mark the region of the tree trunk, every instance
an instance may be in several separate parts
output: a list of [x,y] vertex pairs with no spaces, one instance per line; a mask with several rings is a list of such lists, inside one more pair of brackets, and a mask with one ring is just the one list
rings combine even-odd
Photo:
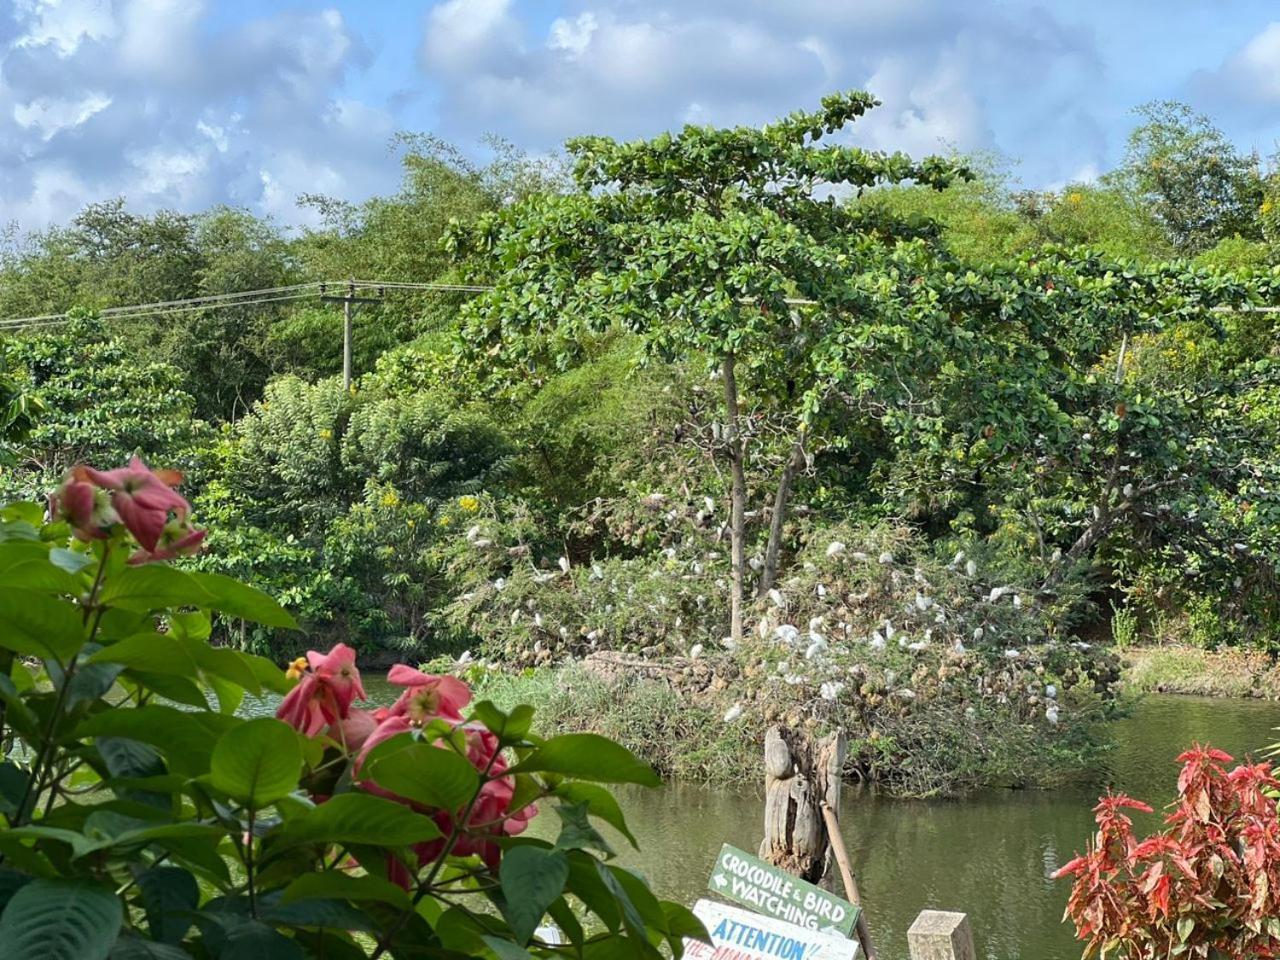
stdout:
[[743,612],[744,598],[746,485],[745,474],[745,453],[740,431],[738,397],[735,375],[735,355],[730,353],[723,358],[722,369],[726,410],[726,440],[730,448],[732,479],[730,532],[731,538],[731,636],[735,646],[743,641]]
[[758,587],[757,595],[763,597],[775,584],[778,570],[783,529],[789,506],[791,491],[795,477],[805,462],[805,454],[802,440],[797,440],[793,445],[791,455],[784,466],[775,495],[769,536],[763,568]]

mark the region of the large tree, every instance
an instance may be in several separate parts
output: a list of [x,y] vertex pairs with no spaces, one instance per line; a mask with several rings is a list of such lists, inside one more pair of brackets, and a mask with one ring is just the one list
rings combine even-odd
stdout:
[[715,436],[731,475],[732,635],[740,639],[746,583],[747,443],[768,432],[785,438],[760,589],[768,589],[776,573],[782,528],[794,479],[810,452],[812,431],[846,390],[857,392],[889,378],[895,355],[928,351],[940,362],[950,337],[934,316],[902,318],[883,295],[917,273],[920,244],[896,245],[917,232],[889,218],[848,209],[836,195],[909,180],[943,187],[966,172],[952,161],[866,151],[843,143],[819,144],[877,104],[871,96],[856,92],[827,97],[819,111],[795,114],[759,129],[694,127],[631,144],[592,136],[569,141],[576,190],[564,196],[539,196],[480,219],[473,232],[456,236],[460,249],[484,253],[497,289],[473,302],[465,314],[467,341],[478,350],[535,373],[565,368],[580,359],[593,334],[619,326],[639,336],[648,358],[705,360],[720,383],[725,411]]

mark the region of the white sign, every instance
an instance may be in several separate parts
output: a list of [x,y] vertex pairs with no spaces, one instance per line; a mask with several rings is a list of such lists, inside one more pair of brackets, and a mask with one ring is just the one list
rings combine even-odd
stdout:
[[752,913],[740,908],[708,900],[698,900],[692,911],[702,922],[711,936],[712,946],[693,940],[685,940],[685,957],[691,960],[854,960],[858,953],[858,942],[829,932],[813,930],[785,921]]

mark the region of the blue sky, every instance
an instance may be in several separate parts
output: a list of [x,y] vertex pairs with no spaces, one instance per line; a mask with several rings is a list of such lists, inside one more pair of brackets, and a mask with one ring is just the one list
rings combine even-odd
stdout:
[[1182,99],[1208,114],[1241,146],[1270,156],[1280,142],[1280,4],[1272,0],[1047,0],[1039,3],[990,0],[480,0],[413,3],[374,0],[304,3],[232,0],[0,0],[0,220],[33,229],[69,218],[85,203],[121,195],[136,209],[198,210],[216,202],[244,206],[292,225],[306,222],[296,196],[313,191],[355,200],[395,189],[399,167],[388,142],[396,130],[431,131],[473,150],[481,134],[496,133],[535,153],[552,150],[567,136],[593,132],[633,138],[691,122],[755,124],[809,105],[831,89],[870,88],[885,104],[858,124],[850,139],[878,149],[996,151],[1026,186],[1043,188],[1091,178],[1118,162],[1136,105],[1155,99]]

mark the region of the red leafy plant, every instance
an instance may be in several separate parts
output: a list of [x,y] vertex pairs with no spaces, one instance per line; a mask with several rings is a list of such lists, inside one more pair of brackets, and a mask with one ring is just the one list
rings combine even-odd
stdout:
[[1147,805],[1122,794],[1103,797],[1095,808],[1098,831],[1087,853],[1070,861],[1053,875],[1075,877],[1065,916],[1075,924],[1078,938],[1086,942],[1085,957],[1095,954],[1138,960],[1159,958],[1280,957],[1280,822],[1274,797],[1280,786],[1268,763],[1239,765],[1227,771],[1234,758],[1220,750],[1197,745],[1177,758],[1183,766],[1178,781],[1178,793],[1161,831],[1139,840],[1126,810],[1153,812]]

